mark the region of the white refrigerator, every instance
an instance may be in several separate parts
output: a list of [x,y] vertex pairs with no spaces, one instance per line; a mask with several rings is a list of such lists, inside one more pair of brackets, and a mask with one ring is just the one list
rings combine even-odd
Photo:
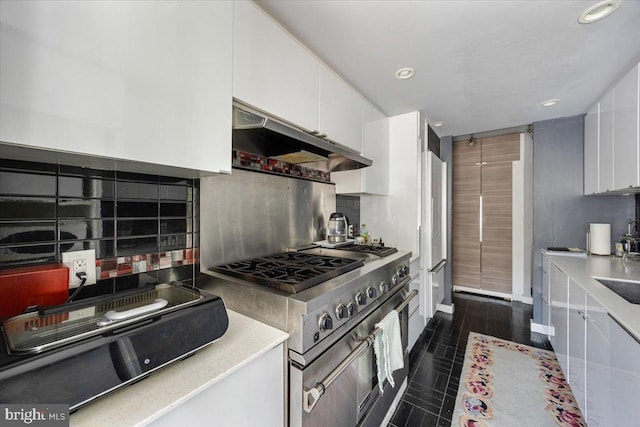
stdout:
[[436,311],[442,303],[444,298],[444,267],[446,263],[446,230],[447,226],[446,221],[446,176],[447,164],[443,162],[432,152],[428,150],[425,154],[424,187],[423,199],[424,225],[421,240],[422,247],[421,270],[426,273],[423,299],[421,307],[424,316],[428,318],[433,317]]

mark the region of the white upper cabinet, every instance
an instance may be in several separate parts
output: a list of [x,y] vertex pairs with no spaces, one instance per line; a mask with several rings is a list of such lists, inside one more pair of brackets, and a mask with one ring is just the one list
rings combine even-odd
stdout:
[[598,185],[599,135],[598,129],[599,123],[599,103],[596,103],[587,113],[585,117],[584,148],[584,194],[593,194],[599,191]]
[[331,70],[321,66],[320,74],[319,121],[318,129],[330,139],[348,147],[359,153],[362,152],[364,103],[360,95]]
[[309,131],[317,133],[359,153],[363,152],[363,117],[366,101],[350,86],[254,4],[247,1],[238,1],[235,7],[233,69],[233,96],[237,99]]
[[584,194],[590,194],[614,191],[619,194],[629,192],[629,188],[634,188],[635,193],[640,187],[640,71],[638,63],[586,113],[585,117],[584,154]]
[[0,2],[0,69],[0,140],[6,143],[76,154],[146,163],[207,172],[229,172],[231,168],[231,117],[233,1],[57,2]]
[[639,165],[640,160],[638,131],[639,121],[639,68],[637,64],[614,88],[614,133],[613,160],[614,168],[613,189],[621,189],[640,186]]
[[599,183],[598,188],[599,192],[604,192],[613,190],[613,133],[613,124],[614,118],[613,114],[614,108],[614,91],[610,89],[600,102],[600,109],[599,138],[598,159],[599,157],[598,179]]
[[235,3],[233,65],[233,97],[311,131],[318,129],[319,72],[320,64],[306,49],[280,27],[269,17],[251,2],[239,1]]
[[388,197],[361,197],[361,222],[366,224],[369,232],[375,237],[381,236],[387,244],[405,250],[411,250],[414,258],[420,256],[420,228],[422,224],[421,209],[422,194],[420,185],[421,177],[421,147],[425,132],[425,121],[421,113],[416,111],[389,118],[389,192]]
[[366,103],[364,114],[364,128],[363,155],[373,161],[373,165],[365,168],[350,171],[338,172],[332,172],[331,179],[336,183],[336,194],[356,194],[389,195],[389,119],[372,106]]

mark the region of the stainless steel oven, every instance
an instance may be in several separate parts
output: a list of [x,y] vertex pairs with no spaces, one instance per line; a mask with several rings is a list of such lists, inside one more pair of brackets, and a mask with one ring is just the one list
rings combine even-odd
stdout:
[[[323,354],[305,367],[290,361],[290,401],[291,425],[350,427],[358,425],[379,425],[394,398],[408,374],[407,336],[408,303],[418,292],[408,293],[408,279],[389,299],[355,326]],[[398,311],[399,315],[402,345],[405,357],[405,367],[394,373],[395,385],[393,389],[387,381],[384,385],[384,394],[380,397],[375,358],[373,351],[373,341],[379,332],[374,325],[380,321],[392,310]]]
[[379,426],[407,375],[407,358],[404,369],[394,372],[395,388],[385,383],[384,393],[379,393],[372,343],[376,333],[375,324],[392,310],[399,310],[403,348],[407,349],[407,303],[418,292],[408,293],[410,252],[387,248],[358,248],[332,249],[313,247],[298,251],[271,255],[209,267],[212,279],[207,288],[223,298],[228,307],[288,332],[288,420],[290,426]]

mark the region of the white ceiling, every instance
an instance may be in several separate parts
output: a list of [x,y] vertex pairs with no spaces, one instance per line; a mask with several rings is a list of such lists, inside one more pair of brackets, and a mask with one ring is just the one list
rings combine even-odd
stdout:
[[[581,114],[640,58],[640,0],[624,0],[615,12],[603,20],[586,25],[578,24],[579,13],[601,0],[495,0],[459,0],[447,1],[425,0],[256,0],[257,4],[385,113],[390,116],[417,110],[423,111],[429,121],[445,121],[445,126],[436,129],[437,134],[457,136],[523,125],[542,120]],[[412,80],[395,80],[394,73],[400,67],[415,67],[416,75]],[[561,101],[553,107],[541,107],[540,101],[558,97]]]

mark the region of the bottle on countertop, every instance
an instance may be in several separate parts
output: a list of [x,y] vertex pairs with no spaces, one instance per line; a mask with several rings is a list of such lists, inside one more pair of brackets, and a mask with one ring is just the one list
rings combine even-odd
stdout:
[[368,244],[369,240],[369,234],[366,228],[366,224],[361,224],[360,231],[360,238],[361,236],[364,240],[364,244]]

